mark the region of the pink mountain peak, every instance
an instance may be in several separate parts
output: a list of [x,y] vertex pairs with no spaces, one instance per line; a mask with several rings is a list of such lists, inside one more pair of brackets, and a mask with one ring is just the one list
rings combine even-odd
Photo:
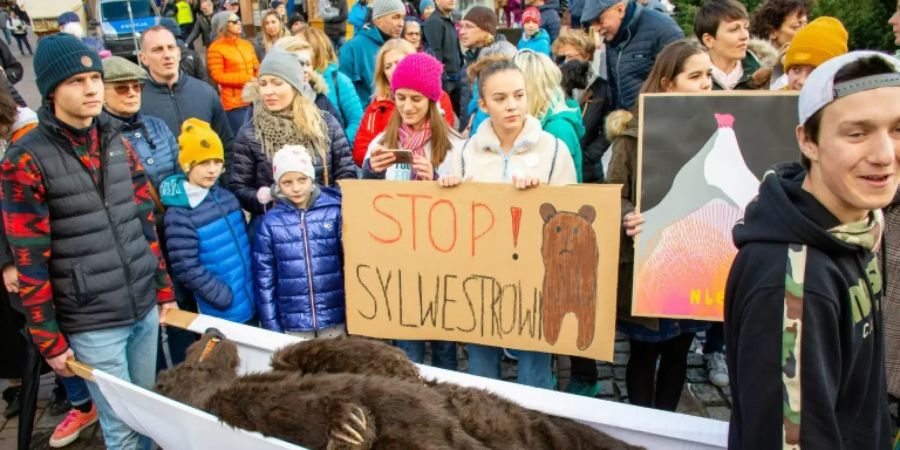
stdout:
[[733,115],[729,114],[714,113],[719,128],[733,128],[734,123],[735,119]]

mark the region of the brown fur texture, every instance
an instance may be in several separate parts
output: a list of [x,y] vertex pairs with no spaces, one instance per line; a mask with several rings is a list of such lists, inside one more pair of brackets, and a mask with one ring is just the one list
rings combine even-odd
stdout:
[[[421,384],[392,378],[351,374],[306,375],[284,372],[273,372],[239,378],[229,387],[219,390],[207,403],[208,409],[229,425],[259,432],[313,449],[374,449],[445,450],[456,449],[487,450],[487,447],[464,431],[458,419],[443,407],[443,396]],[[352,428],[363,438],[358,445],[340,445],[339,435],[354,435],[345,426]],[[348,414],[354,411],[363,411],[365,416],[362,426]]]
[[298,372],[302,374],[309,373],[353,373],[416,380],[420,377],[415,366],[401,349],[374,340],[357,337],[341,337],[333,339],[319,339],[300,342],[281,349],[273,355],[271,365],[276,370]]
[[[188,347],[185,361],[172,369],[161,372],[158,376],[155,391],[177,401],[202,409],[207,399],[219,389],[232,383],[237,376],[236,371],[239,364],[239,358],[236,345],[231,341],[222,338],[218,333],[210,332],[203,335],[200,340]],[[207,345],[214,345],[203,355]],[[210,344],[214,340],[219,340],[214,344]]]
[[236,346],[224,339],[201,360],[200,356],[212,335],[206,336],[189,348],[187,360],[177,368],[160,374],[159,392],[216,415],[226,424],[271,436],[315,450],[441,450],[445,449],[498,450],[566,450],[638,449],[594,429],[570,420],[529,410],[485,390],[438,382],[422,383],[416,368],[400,350],[383,342],[354,337],[304,341],[281,349],[271,358],[275,371],[235,377],[238,362]]
[[540,214],[544,221],[542,251],[544,267],[542,322],[545,340],[552,345],[557,343],[564,317],[570,313],[575,313],[578,323],[577,347],[582,350],[587,349],[593,343],[596,313],[597,270],[599,263],[599,252],[595,233],[592,226],[596,213],[593,207],[584,204],[577,213],[562,211],[558,212],[552,204],[545,203],[540,206]]

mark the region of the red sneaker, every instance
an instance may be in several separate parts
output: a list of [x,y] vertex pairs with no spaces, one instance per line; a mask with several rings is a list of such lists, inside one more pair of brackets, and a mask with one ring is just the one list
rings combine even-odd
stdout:
[[71,409],[63,420],[56,427],[53,434],[50,439],[49,446],[53,448],[59,448],[64,447],[75,441],[79,436],[81,431],[98,421],[98,416],[96,410],[96,406],[92,404],[92,408],[88,413],[84,413],[76,409]]

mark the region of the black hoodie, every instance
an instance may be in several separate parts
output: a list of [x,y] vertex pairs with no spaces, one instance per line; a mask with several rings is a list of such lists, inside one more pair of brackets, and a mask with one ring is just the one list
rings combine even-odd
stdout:
[[870,249],[881,233],[873,212],[868,231],[842,238],[834,230],[841,222],[801,186],[806,173],[798,163],[775,166],[762,182],[758,197],[747,207],[744,221],[734,227],[733,236],[739,251],[728,278],[725,302],[725,331],[733,403],[729,439],[729,449],[767,449],[783,448],[885,450],[892,448],[884,366],[884,348],[881,307],[882,281],[875,255]]

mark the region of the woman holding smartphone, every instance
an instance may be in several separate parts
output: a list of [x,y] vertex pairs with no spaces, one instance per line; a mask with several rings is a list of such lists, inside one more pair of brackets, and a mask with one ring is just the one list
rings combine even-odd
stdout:
[[[442,63],[426,53],[417,53],[406,56],[396,65],[390,83],[396,109],[384,131],[375,137],[370,144],[362,168],[362,179],[414,180],[435,180],[445,173],[450,154],[459,150],[463,143],[461,137],[448,125],[440,108]],[[457,352],[455,342],[429,341],[432,349],[432,365],[449,370],[457,370]],[[396,344],[415,362],[420,363],[424,361],[426,341],[412,341],[396,340]]]

